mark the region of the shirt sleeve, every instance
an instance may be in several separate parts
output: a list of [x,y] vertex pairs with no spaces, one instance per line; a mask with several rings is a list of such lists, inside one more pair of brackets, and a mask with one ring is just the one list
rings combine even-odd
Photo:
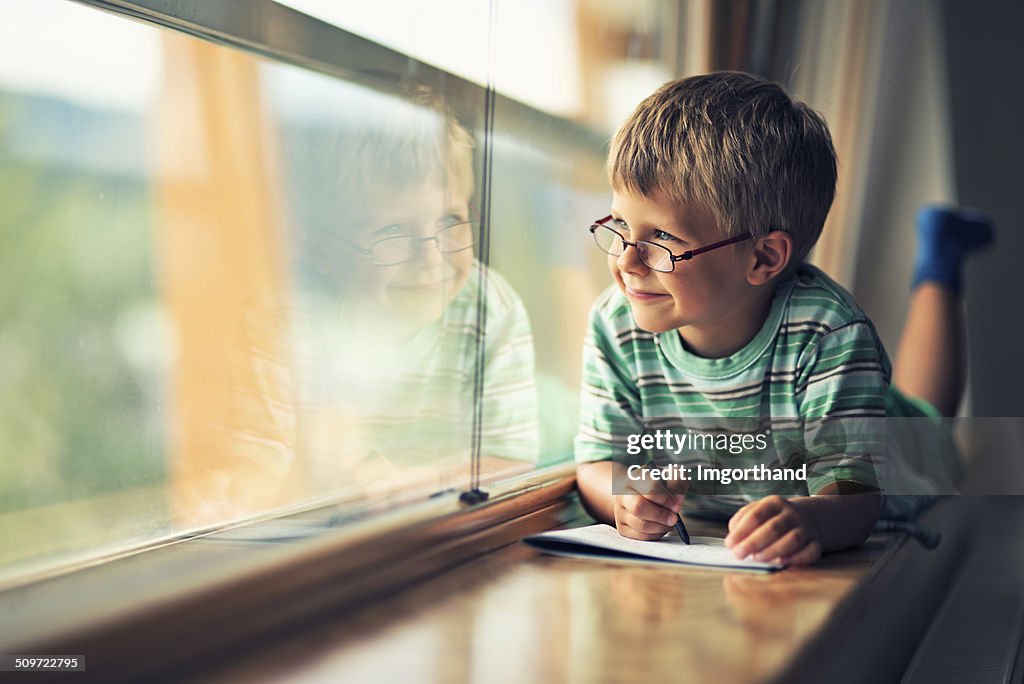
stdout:
[[584,342],[583,355],[579,430],[574,442],[575,460],[580,463],[621,458],[625,455],[629,435],[643,432],[639,394],[627,364],[615,341],[614,329],[604,318],[599,304],[593,308]]
[[885,399],[890,379],[888,359],[870,322],[863,318],[832,330],[820,336],[806,354],[806,359],[798,371],[795,391],[802,423],[808,490],[812,496],[834,482],[852,482],[878,491],[886,446],[885,421]]

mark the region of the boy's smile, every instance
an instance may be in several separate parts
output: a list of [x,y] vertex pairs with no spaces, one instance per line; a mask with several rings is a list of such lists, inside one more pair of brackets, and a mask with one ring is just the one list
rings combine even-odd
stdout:
[[[710,357],[726,356],[743,347],[756,333],[765,318],[772,288],[757,287],[747,282],[747,272],[755,260],[750,250],[742,245],[727,247],[696,256],[693,260],[675,262],[675,269],[669,273],[654,271],[641,261],[634,247],[630,247],[619,257],[609,257],[609,268],[620,289],[629,299],[634,318],[641,329],[657,333],[678,329],[686,345],[697,354]],[[724,239],[709,213],[694,205],[679,206],[660,193],[647,197],[615,192],[613,196],[612,213],[615,228],[629,241],[646,240],[664,246],[675,255]]]

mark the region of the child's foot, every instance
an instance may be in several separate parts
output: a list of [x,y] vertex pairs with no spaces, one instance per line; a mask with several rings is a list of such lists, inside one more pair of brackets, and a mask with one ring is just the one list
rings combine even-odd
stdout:
[[936,282],[950,288],[954,294],[959,294],[961,289],[961,265],[966,255],[987,245],[994,240],[994,227],[988,215],[978,210],[965,208],[949,208],[929,205],[921,208],[916,216],[918,241],[912,289],[923,282]]

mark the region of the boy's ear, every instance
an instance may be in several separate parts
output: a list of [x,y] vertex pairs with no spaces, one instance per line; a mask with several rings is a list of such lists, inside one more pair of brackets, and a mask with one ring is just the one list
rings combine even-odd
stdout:
[[747,274],[747,281],[753,285],[763,285],[785,270],[793,256],[793,243],[792,238],[786,231],[774,230],[756,241],[753,251],[753,262]]

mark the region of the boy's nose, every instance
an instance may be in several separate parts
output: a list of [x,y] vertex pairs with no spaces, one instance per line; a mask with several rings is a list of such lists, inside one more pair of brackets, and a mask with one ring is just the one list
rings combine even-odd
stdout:
[[637,252],[636,248],[631,245],[627,245],[624,251],[620,256],[616,258],[616,264],[620,271],[631,273],[646,273],[649,269],[641,260]]
[[440,263],[444,260],[444,256],[440,250],[437,240],[433,238],[428,238],[414,242],[413,249],[414,250],[413,259],[416,263],[427,265],[435,265]]

